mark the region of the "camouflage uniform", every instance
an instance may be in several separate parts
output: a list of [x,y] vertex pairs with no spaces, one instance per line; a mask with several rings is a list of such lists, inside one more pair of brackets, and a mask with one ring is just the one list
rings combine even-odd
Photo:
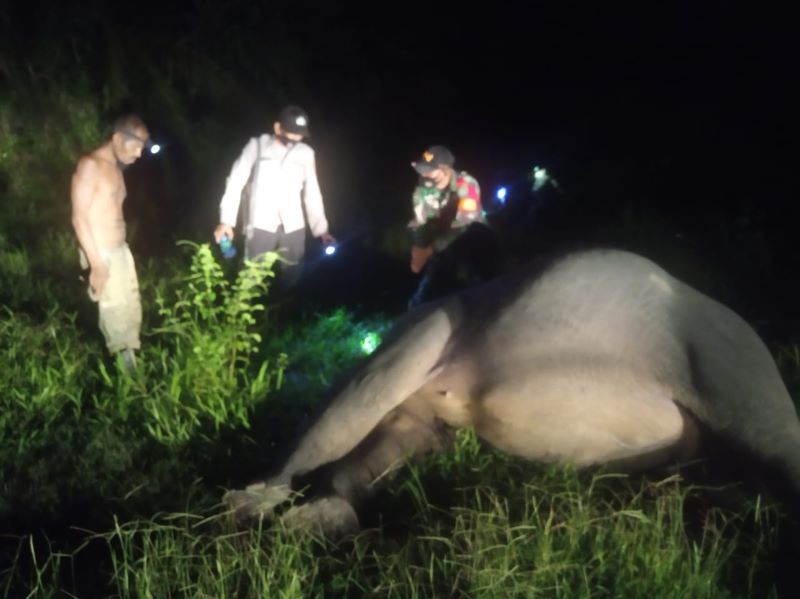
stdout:
[[480,203],[480,189],[477,180],[465,171],[454,174],[448,187],[442,190],[421,184],[416,187],[413,194],[414,219],[408,224],[411,231],[413,245],[420,247],[432,246],[437,251],[443,250],[471,224],[476,222],[486,224],[486,217]]
[[420,282],[409,302],[409,308],[493,276],[493,266],[496,255],[493,234],[488,226],[486,215],[480,204],[480,190],[477,180],[464,171],[454,174],[448,187],[441,190],[421,184],[415,189],[413,196],[414,218],[409,224],[413,245],[419,248],[433,247],[434,253],[426,265]]

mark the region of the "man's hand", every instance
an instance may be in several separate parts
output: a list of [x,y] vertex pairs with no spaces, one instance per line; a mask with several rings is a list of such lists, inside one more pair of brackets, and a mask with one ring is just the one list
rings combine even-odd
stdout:
[[224,223],[219,223],[215,229],[213,235],[216,243],[219,243],[223,235],[227,235],[231,242],[234,238],[234,232],[232,226]]
[[433,254],[433,248],[430,246],[424,247],[412,246],[410,267],[413,273],[420,273]]
[[109,278],[109,270],[105,264],[100,264],[100,265],[92,267],[90,271],[89,282],[91,292],[90,295],[94,301],[98,301]]
[[326,233],[321,234],[319,238],[321,242],[325,245],[331,245],[336,244],[336,240],[331,234],[326,232]]

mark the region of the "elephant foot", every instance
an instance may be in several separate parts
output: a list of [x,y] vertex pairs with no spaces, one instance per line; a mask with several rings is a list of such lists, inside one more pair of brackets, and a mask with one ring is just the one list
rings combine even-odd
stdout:
[[292,507],[281,516],[280,521],[286,528],[308,530],[332,541],[338,541],[345,537],[357,534],[360,530],[360,524],[356,513],[351,503],[341,497],[334,496],[316,499],[302,505]]
[[290,500],[294,494],[288,485],[269,485],[263,482],[250,485],[242,490],[232,490],[225,493],[223,501],[228,510],[234,514],[238,523],[242,525],[254,525],[259,523],[270,516],[277,506]]

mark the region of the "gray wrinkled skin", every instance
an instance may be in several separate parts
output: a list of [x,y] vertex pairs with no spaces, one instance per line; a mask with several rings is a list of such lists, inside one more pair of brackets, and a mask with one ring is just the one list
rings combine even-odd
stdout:
[[350,507],[380,479],[413,456],[446,449],[451,427],[472,426],[484,441],[514,455],[541,462],[569,462],[579,466],[606,464],[627,472],[696,456],[701,430],[729,440],[782,474],[794,491],[800,492],[800,424],[790,397],[769,352],[752,328],[731,310],[677,280],[649,260],[623,251],[596,250],[568,255],[541,271],[530,269],[415,310],[398,323],[393,334],[321,413],[275,476],[240,491],[229,491],[223,499],[242,521],[258,520],[292,497],[292,483],[311,477],[326,481],[333,503],[316,502],[287,511],[288,522],[305,521],[330,536],[357,529],[358,521]]

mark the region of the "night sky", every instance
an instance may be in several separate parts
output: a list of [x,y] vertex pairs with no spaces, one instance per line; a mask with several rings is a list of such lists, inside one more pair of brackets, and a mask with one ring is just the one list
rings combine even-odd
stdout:
[[[795,289],[788,277],[800,262],[793,238],[798,218],[795,153],[798,57],[796,35],[788,11],[762,3],[745,6],[730,2],[541,2],[447,3],[249,2],[145,2],[130,3],[10,3],[1,13],[4,51],[45,68],[72,70],[69,53],[49,54],[54,37],[62,48],[79,48],[84,72],[98,91],[110,78],[126,77],[137,96],[131,99],[157,135],[168,142],[169,157],[186,178],[186,194],[163,203],[167,212],[150,220],[191,222],[196,229],[211,229],[228,168],[249,136],[269,128],[282,104],[296,102],[309,111],[322,187],[334,234],[345,236],[357,228],[380,227],[407,219],[415,176],[408,164],[428,145],[439,142],[452,148],[459,166],[477,176],[487,197],[497,185],[518,179],[534,164],[546,165],[575,200],[574,219],[585,224],[614,222],[627,209],[663,215],[676,234],[699,241],[700,258],[715,264],[714,249],[700,244],[708,228],[723,221],[756,228],[778,256],[782,289]],[[171,79],[177,87],[197,86],[184,110],[200,140],[214,139],[213,157],[198,176],[186,142],[145,83],[143,64],[176,72]],[[137,182],[158,167],[144,164],[131,169],[131,214],[137,214]],[[138,183],[140,189],[152,190],[152,184]]]

